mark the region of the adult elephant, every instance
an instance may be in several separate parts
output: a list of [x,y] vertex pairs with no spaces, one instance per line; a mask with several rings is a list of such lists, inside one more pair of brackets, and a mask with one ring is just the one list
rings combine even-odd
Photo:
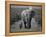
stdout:
[[25,28],[30,29],[31,27],[31,20],[34,15],[34,11],[32,10],[27,10],[29,9],[22,11],[21,15],[21,19],[23,22]]

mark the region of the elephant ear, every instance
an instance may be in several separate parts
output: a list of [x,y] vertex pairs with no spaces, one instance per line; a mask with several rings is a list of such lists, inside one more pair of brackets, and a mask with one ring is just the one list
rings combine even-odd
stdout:
[[32,10],[31,13],[31,17],[34,17],[35,15],[35,11]]

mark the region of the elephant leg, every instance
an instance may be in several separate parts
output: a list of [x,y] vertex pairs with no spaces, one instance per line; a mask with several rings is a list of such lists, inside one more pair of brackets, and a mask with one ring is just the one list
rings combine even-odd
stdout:
[[31,24],[29,24],[29,30],[31,28]]
[[27,27],[26,26],[26,22],[24,20],[24,25],[26,29]]
[[20,25],[20,30],[22,27],[22,22]]

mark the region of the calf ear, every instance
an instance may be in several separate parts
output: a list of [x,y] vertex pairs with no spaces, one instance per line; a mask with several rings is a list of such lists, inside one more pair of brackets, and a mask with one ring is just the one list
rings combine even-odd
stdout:
[[35,11],[32,10],[31,13],[32,18],[35,14]]
[[34,14],[35,14],[35,11],[32,10],[31,13]]

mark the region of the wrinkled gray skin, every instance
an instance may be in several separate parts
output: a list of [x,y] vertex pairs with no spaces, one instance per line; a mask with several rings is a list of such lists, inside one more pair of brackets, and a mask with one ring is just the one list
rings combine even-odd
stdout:
[[31,27],[31,11],[27,10],[24,10],[21,14],[21,18],[23,22],[25,28],[30,29]]

